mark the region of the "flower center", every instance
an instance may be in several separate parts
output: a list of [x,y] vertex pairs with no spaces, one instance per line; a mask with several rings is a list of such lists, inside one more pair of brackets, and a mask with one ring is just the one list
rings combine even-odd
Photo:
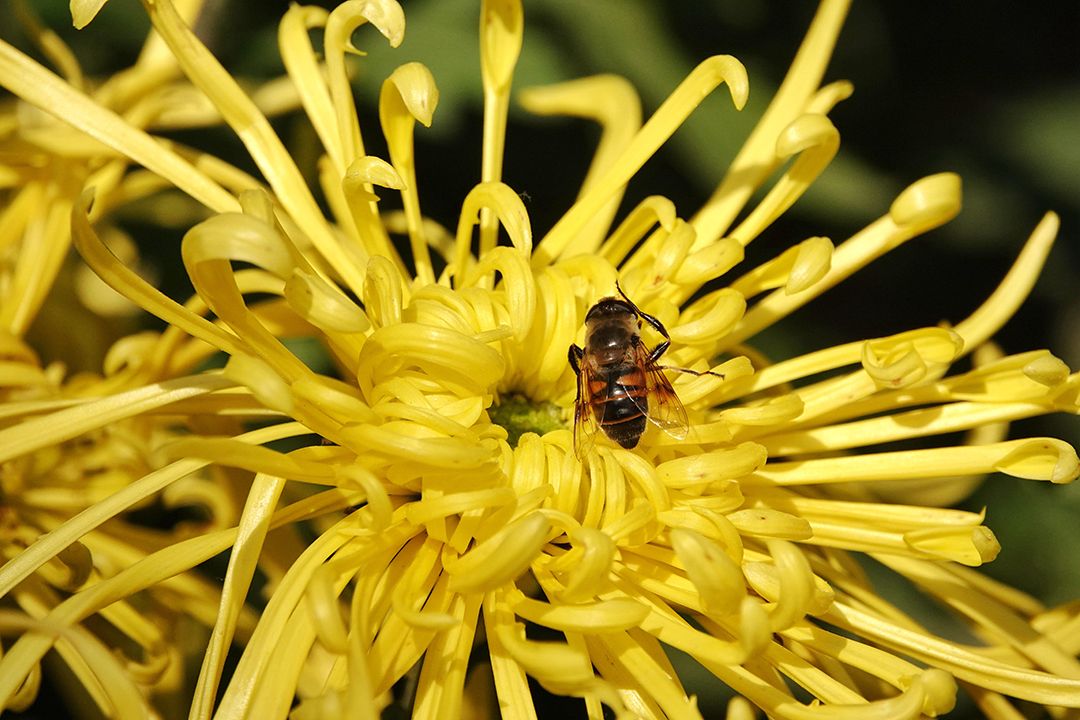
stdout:
[[536,402],[520,394],[513,394],[502,398],[498,404],[491,407],[488,412],[492,422],[504,428],[508,434],[507,442],[514,448],[523,433],[532,432],[542,435],[548,432],[567,427],[563,417],[563,408],[549,401]]

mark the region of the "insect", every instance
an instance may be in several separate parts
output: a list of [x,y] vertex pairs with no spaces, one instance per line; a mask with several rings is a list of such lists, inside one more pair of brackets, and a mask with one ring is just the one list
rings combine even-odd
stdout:
[[[703,372],[659,365],[658,361],[670,345],[669,333],[658,319],[641,311],[615,283],[620,297],[603,297],[589,310],[585,318],[586,331],[584,349],[571,343],[567,358],[578,379],[575,406],[574,437],[575,450],[580,458],[588,450],[598,426],[613,441],[628,449],[637,446],[648,420],[679,440],[687,435],[688,428],[687,416],[683,406],[662,370],[667,369],[697,375],[724,376],[710,371]],[[665,338],[650,351],[639,336],[644,321]]]

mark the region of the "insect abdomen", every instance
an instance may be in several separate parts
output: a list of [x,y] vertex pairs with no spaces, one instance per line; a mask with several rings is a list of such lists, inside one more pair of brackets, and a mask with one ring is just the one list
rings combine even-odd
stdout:
[[600,379],[590,382],[591,400],[590,404],[596,421],[608,437],[624,448],[630,449],[636,446],[646,426],[646,412],[648,408],[648,399],[643,372],[636,368],[632,368],[627,372],[613,371],[614,379],[605,381]]

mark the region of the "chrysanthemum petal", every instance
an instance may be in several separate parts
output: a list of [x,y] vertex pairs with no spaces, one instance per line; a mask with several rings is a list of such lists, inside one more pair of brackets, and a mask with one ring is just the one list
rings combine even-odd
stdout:
[[[205,466],[205,462],[192,459],[186,459],[149,474],[105,499],[88,508],[40,539],[18,556],[0,568],[0,596],[4,596],[16,585],[45,562],[76,540],[124,510],[162,490],[173,482]],[[251,432],[241,438],[251,442],[265,442],[290,436],[297,429],[286,424]]]
[[976,566],[992,561],[1000,552],[1000,545],[992,532],[988,528],[980,527],[969,529],[946,528],[942,529],[926,529],[911,531],[904,534],[904,541],[914,549],[931,554],[940,558],[946,558],[968,566]]
[[730,284],[730,288],[739,292],[749,299],[761,292],[783,286],[786,293],[791,294],[804,290],[822,277],[829,271],[833,247],[829,238],[815,237],[806,240],[788,249],[774,259],[760,265]]
[[414,717],[438,719],[449,717],[459,717],[461,713],[462,697],[465,676],[477,626],[477,618],[482,602],[482,596],[477,594],[456,597],[452,612],[459,619],[456,628],[438,634],[430,650],[426,653],[420,677],[414,709]]
[[1056,213],[1047,213],[1032,233],[1020,254],[1001,283],[991,296],[969,317],[955,326],[956,332],[964,338],[966,347],[973,348],[983,343],[1011,317],[1030,292],[1052,246],[1060,223]]
[[430,71],[421,63],[408,63],[397,68],[383,84],[379,104],[379,117],[394,167],[404,184],[402,197],[417,278],[423,284],[435,282],[422,221],[417,190],[413,142],[413,132],[416,120],[429,127],[438,101],[438,91]]
[[[805,646],[837,658],[844,663],[874,676],[895,687],[907,689],[905,696],[914,691],[919,698],[918,709],[932,715],[943,714],[952,710],[955,704],[956,684],[948,673],[935,669],[921,674],[917,666],[889,652],[820,628],[810,623],[803,622],[779,632],[783,637],[794,639]],[[883,717],[896,717],[896,703],[903,702],[899,696],[891,701],[878,701],[864,707],[865,712],[881,712]],[[827,711],[841,710],[829,707]],[[913,715],[905,714],[898,717],[909,717]],[[854,712],[852,717],[862,717]]]
[[684,488],[744,477],[764,466],[767,456],[765,448],[757,443],[745,442],[730,448],[725,448],[676,459],[659,464],[656,469],[658,476],[667,486],[675,488]]
[[596,643],[606,649],[634,680],[632,687],[641,689],[658,704],[667,717],[673,720],[695,720],[701,717],[697,709],[695,701],[687,697],[682,687],[678,684],[677,675],[673,677],[628,633],[620,632],[593,636]]
[[278,198],[318,249],[337,269],[351,288],[358,292],[362,286],[358,269],[344,254],[337,238],[331,231],[294,162],[264,116],[238,86],[235,81],[185,24],[170,0],[160,0],[148,6],[151,21],[169,45],[188,77],[210,97],[227,122],[244,142],[256,163],[274,188]]
[[923,633],[917,633],[866,613],[848,605],[838,605],[829,617],[840,626],[859,633],[886,647],[894,648],[924,662],[930,662],[959,678],[1008,695],[1048,705],[1076,706],[1080,702],[1080,680],[1065,678],[1047,673],[1002,663],[964,649],[957,645]]
[[291,306],[310,323],[325,330],[343,333],[363,333],[370,329],[371,325],[362,309],[317,275],[295,268],[285,284],[284,293]]
[[90,266],[114,289],[137,303],[142,307],[173,325],[183,329],[192,335],[228,352],[236,352],[245,346],[243,342],[230,333],[197,316],[156,289],[119,261],[102,242],[90,225],[87,215],[91,198],[88,191],[72,209],[71,223],[73,243]]
[[0,84],[29,103],[53,113],[62,113],[64,121],[174,183],[178,187],[215,211],[230,211],[238,208],[235,198],[201,172],[152,137],[126,123],[117,115],[78,92],[41,66],[24,56],[7,43],[0,41]]
[[496,690],[500,703],[500,710],[506,720],[536,720],[537,716],[524,667],[514,659],[502,641],[503,634],[497,631],[502,623],[506,622],[507,613],[497,610],[494,593],[488,593],[484,599],[484,620],[489,646],[489,653]]
[[744,536],[798,540],[803,540],[811,538],[813,534],[811,527],[804,519],[776,509],[765,507],[760,507],[729,513],[726,517]]
[[115,657],[97,638],[82,628],[57,625],[49,618],[38,620],[31,620],[12,611],[0,611],[0,626],[6,630],[12,629],[33,630],[51,639],[55,635],[60,643],[68,643],[92,671],[97,684],[104,696],[93,693],[93,699],[98,701],[101,712],[126,720],[133,720],[147,715],[149,711],[146,701],[133,679],[125,672]]
[[839,147],[839,133],[828,118],[824,115],[808,113],[797,117],[781,132],[776,141],[777,160],[784,161],[798,154],[790,167],[749,215],[728,235],[744,245],[748,244],[794,203],[833,159]]
[[722,83],[728,84],[736,108],[741,109],[749,92],[745,69],[737,60],[729,56],[714,56],[698,65],[637,133],[622,155],[603,176],[592,190],[572,206],[545,237],[534,255],[534,267],[546,265],[566,251],[575,235],[609,199],[667,139],[704,98]]
[[[482,208],[491,210],[502,224],[510,238],[514,247],[527,256],[532,251],[532,233],[528,214],[519,195],[506,185],[500,182],[478,184],[470,191],[463,202],[457,230],[454,266],[459,283],[474,281],[469,272],[468,259],[470,255],[472,229],[479,221]],[[485,251],[494,248],[493,244],[486,248],[481,244],[481,261]]]
[[707,612],[727,615],[736,612],[745,593],[745,587],[740,569],[722,550],[706,537],[692,531],[674,527],[670,532],[672,546],[686,570],[688,576],[700,595],[702,605]]
[[67,253],[70,241],[69,230],[71,199],[57,196],[50,190],[43,199],[48,208],[41,216],[33,219],[25,231],[25,239],[17,259],[14,272],[8,277],[0,310],[0,326],[15,334],[21,335],[26,332],[43,304]]
[[640,604],[628,598],[607,600],[577,605],[561,605],[541,602],[521,596],[511,601],[511,606],[515,614],[531,622],[563,631],[590,632],[613,630],[623,630],[633,627],[637,627],[648,613],[647,609]]
[[[819,5],[816,15],[784,80],[764,114],[730,166],[724,178],[709,200],[691,221],[697,231],[698,247],[706,247],[724,234],[757,187],[771,174],[778,162],[775,152],[775,143],[783,128],[807,109],[819,86],[850,4],[850,0],[828,0]],[[812,108],[821,112],[825,108]]]
[[[614,266],[620,265],[636,244],[638,244],[646,232],[655,225],[670,233],[674,230],[677,217],[677,211],[672,201],[662,196],[649,196],[636,205],[604,242],[599,249],[600,256]],[[567,256],[571,257],[577,254],[577,247],[567,249]]]
[[955,332],[940,328],[929,328],[922,331],[915,331],[888,338],[867,341],[863,346],[861,359],[863,368],[878,387],[889,388],[903,387],[922,381],[928,377],[932,379],[939,377],[960,354],[964,345],[962,338]]
[[231,438],[205,437],[181,438],[164,445],[161,451],[166,457],[201,457],[222,465],[241,467],[257,473],[263,473],[293,479],[330,484],[334,476],[332,468],[319,463],[308,461],[261,446],[250,445]]
[[516,578],[533,562],[542,544],[546,541],[550,526],[548,519],[539,513],[533,513],[505,527],[447,566],[447,570],[451,576],[451,589],[463,593],[494,588]]
[[925,177],[909,186],[894,200],[889,210],[889,218],[910,236],[921,234],[950,220],[959,212],[961,203],[961,189],[960,178],[956,174],[945,172]]
[[[218,713],[242,715],[246,708],[250,708],[258,694],[263,674],[272,657],[293,614],[305,596],[308,578],[351,539],[343,533],[330,532],[322,535],[307,547],[301,556],[294,561],[281,581],[279,591],[274,593],[263,612],[262,617],[243,654],[218,706]],[[368,547],[365,551],[349,553],[345,556],[349,562],[360,562],[365,554],[374,556],[391,546],[395,551],[416,532],[409,527],[398,525],[379,535],[380,543]],[[314,626],[310,635],[314,640]]]
[[498,272],[502,278],[501,286],[506,296],[506,303],[512,325],[513,338],[518,342],[523,342],[532,326],[536,304],[536,292],[526,256],[522,253],[508,247],[494,247],[487,252],[475,269],[478,277],[485,278],[490,273]]
[[227,651],[232,642],[236,621],[253,577],[272,514],[285,484],[283,479],[258,473],[252,483],[237,530],[237,537],[230,558],[222,588],[219,614],[204,656],[191,707],[191,718],[210,717]]
[[327,20],[324,41],[328,67],[330,90],[336,115],[339,137],[344,156],[348,162],[364,152],[357,117],[345,63],[346,53],[362,54],[351,42],[353,32],[364,23],[371,22],[389,39],[392,47],[396,47],[402,40],[404,29],[404,17],[397,2],[363,2],[354,0],[341,4],[332,11]]
[[746,310],[746,300],[739,291],[729,288],[723,288],[696,301],[684,311],[677,324],[672,326],[669,331],[673,342],[691,345],[703,345],[711,347],[719,339],[728,335],[743,317]]
[[797,394],[788,394],[772,398],[756,404],[740,407],[735,407],[721,411],[720,416],[725,423],[750,426],[767,426],[776,425],[800,417],[804,410],[804,402]]
[[911,479],[949,475],[973,474],[1000,471],[1017,477],[1063,483],[1075,479],[1080,471],[1076,453],[1068,444],[1054,438],[1029,438],[985,445],[904,451],[792,462],[770,463],[752,477],[772,484],[784,486],[805,484],[862,481]]
[[101,427],[121,419],[144,413],[180,400],[231,387],[233,383],[217,375],[206,375],[168,381],[101,399],[86,402],[53,415],[30,419],[18,425],[0,430],[0,462],[48,446],[63,442],[90,430]]
[[91,22],[100,10],[106,4],[107,0],[70,0],[70,9],[73,24],[76,29],[81,29]]
[[[481,182],[486,183],[501,182],[511,81],[523,41],[523,12],[520,0],[483,0],[481,4],[480,27],[480,48],[481,76],[484,98],[484,115],[481,166]],[[495,246],[497,238],[495,218],[490,209],[480,213],[480,255]]]
[[442,568],[439,562],[443,543],[429,536],[418,548],[404,574],[395,583],[391,577],[387,582],[394,582],[392,594],[392,611],[401,617],[409,627],[420,630],[443,631],[451,629],[457,624],[457,618],[446,612],[439,611],[425,606],[425,601],[429,598],[433,587],[442,573]]
[[302,6],[297,4],[290,7],[283,16],[278,28],[278,46],[282,61],[298,92],[305,111],[328,154],[332,159],[339,173],[343,173],[348,164],[343,155],[341,146],[336,136],[336,123],[333,106],[324,76],[321,72],[308,33],[309,29],[325,25],[329,13],[323,8],[312,6]]
[[832,287],[866,264],[911,238],[951,219],[959,211],[960,201],[959,178],[950,172],[921,179],[904,190],[893,204],[888,214],[838,246],[833,254],[830,269],[818,282],[800,293],[790,295],[779,289],[766,296],[747,311],[739,325],[724,340],[723,348],[736,344],[775,322]]
[[[612,165],[641,126],[641,106],[638,94],[626,79],[615,75],[598,75],[548,86],[527,88],[518,95],[518,100],[527,111],[541,115],[566,115],[583,117],[596,121],[601,127],[601,137],[578,195],[583,196]],[[580,231],[574,245],[573,252],[595,253],[609,229],[622,197],[622,192],[617,192]]]

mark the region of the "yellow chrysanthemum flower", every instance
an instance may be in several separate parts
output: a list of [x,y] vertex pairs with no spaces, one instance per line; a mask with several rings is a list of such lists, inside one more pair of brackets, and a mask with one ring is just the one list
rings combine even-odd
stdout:
[[[748,94],[745,70],[729,55],[704,60],[644,124],[626,82],[602,76],[527,92],[521,99],[534,112],[595,118],[604,133],[576,203],[536,244],[521,197],[500,180],[512,76],[523,34],[522,8],[513,0],[483,1],[479,37],[485,105],[481,175],[451,232],[425,216],[419,205],[412,133],[416,122],[430,124],[439,95],[429,70],[416,62],[400,66],[381,86],[378,112],[389,160],[366,153],[346,64],[355,28],[370,22],[395,46],[405,33],[402,11],[393,0],[348,0],[332,11],[293,5],[280,24],[279,43],[289,82],[325,149],[318,189],[329,219],[260,108],[200,42],[184,19],[199,3],[147,0],[155,62],[123,76],[130,103],[156,97],[161,114],[181,104],[155,92],[178,69],[247,147],[266,184],[218,159],[161,141],[139,123],[0,42],[0,84],[122,156],[112,187],[144,169],[185,192],[213,213],[185,234],[181,255],[197,295],[183,305],[163,295],[109,252],[93,222],[109,213],[109,194],[90,181],[71,208],[71,233],[82,257],[112,287],[170,325],[129,350],[113,381],[54,406],[0,405],[0,462],[76,459],[72,444],[141,421],[155,430],[140,436],[157,463],[16,553],[0,570],[0,597],[17,594],[68,555],[116,517],[195,474],[245,503],[235,525],[175,537],[110,575],[85,579],[36,615],[0,615],[0,630],[24,630],[0,658],[0,704],[24,704],[43,655],[55,646],[80,667],[102,713],[143,718],[154,712],[149,689],[107,662],[83,623],[145,589],[175,592],[176,578],[221,552],[230,556],[189,717],[374,717],[393,702],[418,717],[536,716],[530,678],[549,692],[583,698],[588,717],[701,717],[668,653],[676,648],[736,692],[729,714],[748,718],[752,703],[774,717],[910,718],[950,711],[959,681],[988,716],[1015,717],[1010,697],[1053,707],[1080,707],[1080,616],[1076,604],[1051,609],[970,569],[994,558],[999,545],[979,514],[943,508],[989,471],[1062,483],[1078,477],[1077,453],[1055,438],[1003,439],[1010,420],[1056,411],[1077,412],[1080,378],[1046,350],[1002,358],[987,342],[1027,296],[1053,240],[1058,219],[1044,217],[998,290],[973,315],[951,327],[924,328],[771,363],[745,343],[880,255],[955,216],[960,206],[959,179],[947,173],[916,181],[881,217],[840,245],[812,236],[755,269],[736,270],[747,246],[798,198],[838,151],[839,137],[827,114],[851,87],[820,82],[847,7],[845,0],[824,0],[783,85],[713,196],[688,219],[664,196],[647,197],[612,229],[626,183],[706,96],[723,84],[739,108]],[[673,377],[692,429],[681,440],[652,428],[632,452],[601,440],[579,458],[570,429],[576,386],[566,349],[582,340],[584,315],[618,283],[670,331],[672,364],[717,375]],[[877,560],[956,612],[971,632],[961,640],[938,637],[876,592],[854,554]],[[281,339],[290,336],[319,339],[337,364],[334,377],[312,371]],[[880,445],[969,430],[966,445],[901,451]],[[242,632],[256,578],[267,601],[252,632]],[[400,193],[403,211],[380,214],[376,186]],[[225,370],[186,374],[213,351],[229,356]],[[81,26],[104,2],[72,2]],[[232,644],[243,646],[235,670],[223,670]],[[312,46],[311,31],[322,30],[323,63]],[[969,353],[972,368],[948,374]],[[776,175],[755,207],[747,203]],[[13,507],[18,486],[1,498]]]
[[[91,586],[181,538],[236,524],[242,502],[226,481],[229,471],[222,467],[170,477],[159,496],[123,501],[124,489],[162,467],[157,449],[180,429],[175,420],[144,414],[99,423],[88,431],[41,445],[36,452],[9,454],[0,466],[0,556],[8,569],[24,576],[0,602],[0,632],[25,631],[56,633],[51,642],[73,678],[100,707],[110,707],[120,698],[139,698],[142,692],[179,693],[188,646],[181,640],[195,628],[204,636],[215,615],[221,592],[212,580],[186,571],[136,597],[123,597],[100,611],[98,622],[79,626],[45,620],[71,593]],[[149,380],[189,372],[208,353],[179,331],[133,335],[114,345],[104,360],[104,374],[68,373],[63,362],[42,363],[29,338],[82,368],[86,356],[97,356],[101,342],[126,326],[116,317],[135,305],[106,287],[85,265],[66,273],[64,268],[71,244],[71,212],[86,185],[97,188],[100,214],[114,213],[152,195],[160,211],[168,206],[156,196],[171,184],[163,177],[129,167],[131,163],[106,145],[22,100],[5,97],[0,105],[0,402],[0,426],[6,427],[115,393],[143,387]],[[70,50],[38,22],[27,4],[13,5],[27,35],[63,74],[72,89],[91,90]],[[124,74],[92,90],[96,103],[125,112],[128,122],[143,123],[161,116],[151,111],[155,96],[124,95]],[[20,553],[77,516],[83,518],[98,512],[95,528],[76,539],[66,538],[43,564]],[[37,696],[43,675],[37,665],[9,690],[4,707],[22,710]],[[138,268],[132,240],[109,221],[98,224],[111,249]],[[242,612],[241,631],[248,635],[254,627],[254,613]],[[28,559],[35,564],[27,573],[21,564]],[[144,59],[154,57],[152,42]],[[239,432],[239,421],[225,426]],[[119,499],[124,506],[106,509]],[[147,525],[153,517],[161,527]]]

